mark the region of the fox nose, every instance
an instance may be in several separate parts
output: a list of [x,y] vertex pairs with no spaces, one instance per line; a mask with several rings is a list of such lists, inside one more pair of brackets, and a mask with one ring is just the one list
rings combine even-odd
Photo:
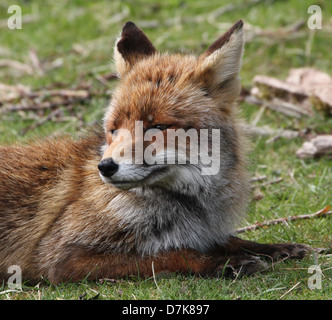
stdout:
[[103,160],[98,164],[98,168],[101,174],[106,177],[110,177],[115,174],[118,170],[119,169],[119,165],[118,164],[114,162],[112,158],[108,158]]

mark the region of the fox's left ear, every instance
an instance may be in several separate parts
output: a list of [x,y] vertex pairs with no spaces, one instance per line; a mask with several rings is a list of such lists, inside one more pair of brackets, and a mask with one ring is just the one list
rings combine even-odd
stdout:
[[114,57],[116,69],[120,77],[123,77],[131,68],[136,62],[147,57],[156,53],[157,52],[151,42],[143,32],[134,23],[129,21],[124,26],[120,37],[115,45],[114,52]]
[[223,88],[223,84],[227,84],[227,88],[231,84],[232,80],[237,80],[241,65],[244,42],[243,27],[243,21],[239,20],[223,35],[210,46],[205,53],[200,56],[199,59],[198,72],[200,77],[205,76],[207,82],[208,89],[212,90],[216,90]]

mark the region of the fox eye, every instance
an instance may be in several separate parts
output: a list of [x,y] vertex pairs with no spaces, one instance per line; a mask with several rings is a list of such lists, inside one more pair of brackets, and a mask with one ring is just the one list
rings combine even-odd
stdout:
[[154,126],[153,127],[153,128],[158,129],[162,131],[165,130],[170,127],[170,125],[162,124],[158,124]]
[[113,135],[116,134],[116,129],[112,129],[108,131]]

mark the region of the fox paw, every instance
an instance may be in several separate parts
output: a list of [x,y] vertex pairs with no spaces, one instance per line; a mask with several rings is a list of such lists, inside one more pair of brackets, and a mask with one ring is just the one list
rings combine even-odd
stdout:
[[265,257],[272,260],[273,261],[289,259],[303,259],[308,253],[312,251],[312,250],[309,246],[301,244],[295,244],[284,243],[280,244],[271,244],[266,252],[262,253],[256,253],[259,255],[263,257]]
[[247,255],[241,256],[232,257],[224,264],[219,265],[216,271],[218,277],[222,277],[235,278],[239,276],[248,275],[258,272],[266,270],[268,268],[268,264],[257,256]]

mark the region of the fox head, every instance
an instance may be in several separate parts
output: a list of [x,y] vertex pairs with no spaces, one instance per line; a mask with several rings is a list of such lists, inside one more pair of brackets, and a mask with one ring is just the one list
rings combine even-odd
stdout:
[[206,185],[206,180],[218,182],[232,172],[239,171],[242,164],[241,153],[240,134],[237,123],[235,103],[240,91],[239,73],[240,69],[244,42],[243,35],[243,23],[241,19],[217,40],[200,56],[173,54],[160,54],[142,31],[132,22],[126,23],[119,38],[115,44],[114,55],[116,70],[121,81],[114,93],[104,118],[106,141],[102,151],[103,155],[98,167],[103,181],[122,189],[130,189],[140,187],[159,187],[169,189],[191,190]]

